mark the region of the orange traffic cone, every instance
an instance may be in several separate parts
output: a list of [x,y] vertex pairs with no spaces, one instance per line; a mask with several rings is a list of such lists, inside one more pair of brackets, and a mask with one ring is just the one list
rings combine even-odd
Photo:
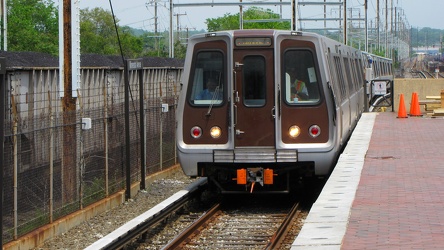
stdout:
[[410,108],[409,115],[412,114],[413,110],[413,106],[415,94],[417,92],[413,92],[411,97]]
[[400,99],[398,114],[397,118],[408,118],[408,116],[407,116],[404,102],[404,98],[403,94],[400,94]]
[[418,98],[418,94],[415,92],[412,93],[412,98],[410,110],[410,116],[422,116],[421,112],[420,111],[419,103]]

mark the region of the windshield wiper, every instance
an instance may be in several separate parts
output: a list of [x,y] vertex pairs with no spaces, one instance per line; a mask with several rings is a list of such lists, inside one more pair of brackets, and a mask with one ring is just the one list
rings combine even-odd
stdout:
[[213,107],[215,101],[218,96],[219,90],[219,86],[217,86],[213,94],[212,98],[208,111],[207,110],[206,116],[211,116],[212,107]]

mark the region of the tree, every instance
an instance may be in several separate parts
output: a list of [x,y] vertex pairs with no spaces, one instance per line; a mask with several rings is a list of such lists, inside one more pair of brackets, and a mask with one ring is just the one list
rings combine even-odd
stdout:
[[160,57],[167,57],[169,56],[169,52],[168,45],[169,37],[168,39],[169,34],[168,32],[158,33],[157,34],[153,32],[146,32],[141,35],[141,36],[143,43],[143,56]]
[[[114,24],[112,13],[101,8],[95,8],[91,10],[87,8],[80,10],[81,53],[90,53],[110,55],[115,55],[120,54],[120,47]],[[142,44],[142,39],[133,35],[128,27],[118,27],[119,35],[122,49],[124,55],[130,58],[133,58],[141,55],[143,49]]]
[[[278,19],[280,18],[279,14],[274,13],[269,9],[265,9],[256,7],[252,7],[243,12],[243,17],[244,21],[250,21],[248,22],[244,22],[243,29],[278,29],[289,30],[291,25],[289,21],[273,21],[274,19]],[[231,30],[239,29],[239,14],[230,14],[226,13],[223,17],[215,18],[210,18],[206,19],[207,27],[208,31]],[[264,22],[263,20],[269,20],[268,22]],[[261,22],[253,22],[255,20],[259,21]]]
[[184,59],[186,54],[186,46],[182,45],[179,40],[175,42],[174,47],[175,54],[174,56],[175,58]]
[[51,0],[8,0],[8,50],[15,51],[31,51],[47,53],[54,55],[58,55],[58,9]]

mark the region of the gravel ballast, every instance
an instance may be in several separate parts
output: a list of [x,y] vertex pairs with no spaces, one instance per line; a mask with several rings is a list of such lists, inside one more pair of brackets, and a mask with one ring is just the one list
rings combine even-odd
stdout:
[[115,208],[94,217],[69,230],[69,231],[46,242],[41,246],[34,249],[39,249],[43,250],[50,249],[84,249],[96,241],[110,233],[132,219],[143,213],[169,197],[178,191],[183,189],[195,180],[184,175],[180,168],[169,176],[165,178],[156,180],[145,190],[139,191],[135,197]]

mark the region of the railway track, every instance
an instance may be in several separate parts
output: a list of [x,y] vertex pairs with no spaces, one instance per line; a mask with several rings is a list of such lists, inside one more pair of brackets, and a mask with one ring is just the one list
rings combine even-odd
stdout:
[[207,189],[207,182],[206,178],[202,178],[188,186],[185,190],[181,190],[166,200],[139,216],[128,222],[116,230],[97,241],[93,244],[86,248],[87,250],[108,249],[120,249],[129,246],[129,250],[134,248],[133,243],[145,239],[150,231],[157,230],[156,227],[161,227],[171,218],[177,216],[176,214],[180,212],[183,208],[201,194],[205,190]]
[[[274,196],[220,196],[212,192],[208,192],[206,188],[200,190],[200,187],[206,187],[206,183],[202,179],[200,183],[193,183],[186,197],[178,199],[166,207],[160,204],[161,209],[155,214],[147,210],[146,214],[151,214],[148,219],[139,216],[85,249],[125,249],[129,250],[138,249],[150,250],[155,249],[276,249],[289,249],[300,230],[311,206],[322,189],[323,182],[308,185],[292,195]],[[222,204],[214,205],[222,200]],[[303,204],[302,207],[296,203]]]
[[284,246],[290,246],[299,230],[302,225],[302,217],[305,218],[306,213],[302,212],[299,203],[295,203],[289,209],[288,204],[286,206],[254,207],[244,207],[241,209],[225,208],[220,202],[213,207],[162,249],[267,249],[279,249]]
[[423,71],[422,73],[424,74],[426,79],[430,79],[428,78],[434,79],[435,77],[435,75],[427,71]]

